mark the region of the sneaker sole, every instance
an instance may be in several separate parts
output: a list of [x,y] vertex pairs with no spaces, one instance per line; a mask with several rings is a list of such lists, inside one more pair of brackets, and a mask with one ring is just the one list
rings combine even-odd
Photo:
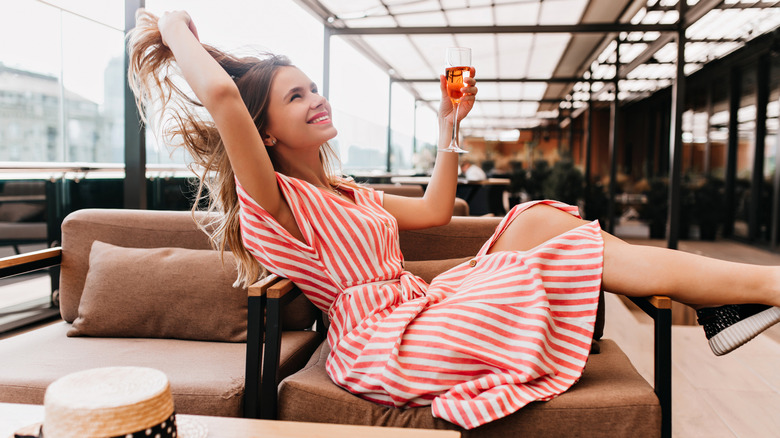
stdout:
[[717,357],[726,354],[743,345],[768,328],[780,321],[780,307],[772,307],[734,324],[723,330],[709,340],[709,344],[713,352]]

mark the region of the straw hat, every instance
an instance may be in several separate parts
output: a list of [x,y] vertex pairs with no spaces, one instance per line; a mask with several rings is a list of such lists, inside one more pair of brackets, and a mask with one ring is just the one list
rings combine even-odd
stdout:
[[158,370],[140,367],[110,367],[90,369],[67,375],[53,382],[46,390],[44,401],[44,423],[33,427],[33,435],[30,428],[17,432],[17,436],[35,436],[49,438],[106,438],[119,437],[200,438],[208,435],[205,426],[190,419],[176,418],[172,396],[166,375]]

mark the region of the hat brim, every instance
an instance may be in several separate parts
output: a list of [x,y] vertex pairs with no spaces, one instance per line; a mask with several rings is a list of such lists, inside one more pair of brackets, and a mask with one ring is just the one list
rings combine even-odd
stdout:
[[[206,438],[208,435],[208,428],[201,422],[192,418],[184,418],[177,415],[176,421],[177,429],[177,437],[182,438]],[[26,426],[16,431],[10,438],[36,438],[40,437],[40,430],[43,424],[41,422]]]

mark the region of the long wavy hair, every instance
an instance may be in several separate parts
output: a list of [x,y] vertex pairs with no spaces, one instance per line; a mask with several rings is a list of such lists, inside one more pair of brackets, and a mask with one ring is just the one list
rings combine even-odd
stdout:
[[[240,230],[239,207],[234,174],[221,138],[213,121],[200,103],[178,85],[183,79],[170,49],[164,45],[158,26],[158,17],[140,8],[136,15],[136,27],[128,34],[129,66],[129,84],[134,93],[143,122],[159,129],[164,142],[171,147],[182,147],[194,158],[188,167],[199,177],[192,213],[197,225],[208,234],[213,247],[223,254],[226,249],[232,251],[238,262],[237,286],[248,286],[265,274],[265,270],[243,245]],[[267,111],[272,80],[279,68],[292,65],[286,57],[265,53],[258,57],[237,57],[203,43],[206,50],[234,80],[259,133],[263,136],[267,123]],[[320,149],[320,160],[330,181],[336,185],[338,159],[329,144],[325,143]],[[284,163],[278,162],[272,147],[267,149],[275,170],[281,170]],[[203,209],[208,213],[197,219],[195,212]]]

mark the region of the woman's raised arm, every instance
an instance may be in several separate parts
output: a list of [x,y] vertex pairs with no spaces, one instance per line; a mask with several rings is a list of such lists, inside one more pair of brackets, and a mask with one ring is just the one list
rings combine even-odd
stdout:
[[258,131],[233,80],[217,61],[210,55],[199,41],[197,31],[189,14],[183,11],[164,13],[157,22],[164,44],[170,48],[185,79],[197,97],[213,118],[228,155],[233,170],[237,178],[248,194],[266,210],[277,218],[289,209],[281,196],[272,164]]

